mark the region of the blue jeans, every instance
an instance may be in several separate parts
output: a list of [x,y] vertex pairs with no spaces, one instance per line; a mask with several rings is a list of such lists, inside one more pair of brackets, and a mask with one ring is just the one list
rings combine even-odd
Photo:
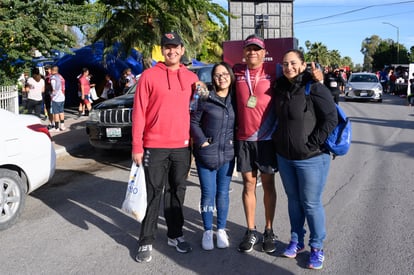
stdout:
[[234,161],[228,162],[223,165],[219,168],[215,170],[204,167],[200,162],[196,161],[196,163],[201,189],[201,196],[200,209],[204,226],[204,230],[213,230],[213,214],[216,209],[217,211],[217,229],[225,229],[229,207],[229,189],[234,167]]
[[309,245],[314,248],[322,249],[324,240],[326,235],[325,224],[325,214],[322,202],[322,194],[326,181],[330,165],[331,158],[329,154],[322,154],[311,158],[303,160],[288,160],[277,154],[279,167],[279,171],[288,200],[288,209],[291,227],[291,241],[304,243],[304,236],[306,232],[304,228],[305,219],[306,217],[310,232],[310,236]]

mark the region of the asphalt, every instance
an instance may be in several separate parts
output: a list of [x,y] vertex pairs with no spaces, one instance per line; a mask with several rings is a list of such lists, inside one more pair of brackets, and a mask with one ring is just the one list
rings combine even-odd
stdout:
[[[77,110],[65,109],[65,120],[64,124],[66,129],[63,131],[55,132],[51,131],[50,133],[54,147],[56,152],[57,158],[64,156],[85,146],[89,144],[88,136],[85,129],[86,127],[87,116],[78,116]],[[43,124],[47,125],[49,121],[43,120]]]

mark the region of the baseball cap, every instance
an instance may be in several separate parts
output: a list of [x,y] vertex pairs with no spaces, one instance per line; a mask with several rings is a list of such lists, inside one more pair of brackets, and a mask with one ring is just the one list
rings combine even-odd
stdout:
[[180,36],[175,32],[168,32],[163,35],[161,39],[161,46],[170,45],[183,45],[183,42]]
[[263,49],[265,48],[265,44],[263,38],[255,34],[252,34],[247,37],[244,42],[244,47],[250,46],[251,45],[255,45]]

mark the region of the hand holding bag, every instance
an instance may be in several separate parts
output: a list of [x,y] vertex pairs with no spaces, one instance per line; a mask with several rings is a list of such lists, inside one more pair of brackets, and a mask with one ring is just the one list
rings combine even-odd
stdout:
[[136,220],[140,222],[144,219],[146,211],[147,205],[147,195],[146,188],[145,175],[143,165],[138,166],[135,162],[133,162],[131,168],[129,179],[127,187],[125,199],[122,205],[122,210],[127,213],[133,216]]

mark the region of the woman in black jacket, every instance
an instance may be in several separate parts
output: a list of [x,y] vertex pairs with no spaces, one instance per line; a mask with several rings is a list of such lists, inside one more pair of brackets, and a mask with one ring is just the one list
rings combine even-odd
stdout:
[[191,113],[191,134],[193,141],[193,151],[195,158],[201,189],[201,199],[200,208],[205,231],[203,235],[202,244],[203,249],[210,250],[214,249],[213,236],[213,212],[217,209],[217,248],[225,248],[229,246],[229,242],[227,234],[225,230],[229,204],[229,188],[234,166],[234,149],[233,142],[234,136],[235,114],[232,96],[232,91],[234,84],[235,78],[231,68],[227,63],[223,62],[215,65],[212,71],[213,90],[209,92],[208,98],[204,100],[199,100],[196,110]]
[[[289,258],[295,258],[297,254],[304,251],[304,237],[305,233],[304,224],[306,219],[310,232],[309,244],[311,248],[310,258],[307,267],[313,269],[322,269],[324,259],[323,242],[326,234],[325,227],[325,215],[322,200],[322,195],[329,169],[331,159],[329,153],[324,147],[324,141],[337,124],[337,113],[335,104],[328,88],[321,83],[312,81],[312,76],[306,69],[303,53],[297,50],[290,50],[283,56],[283,76],[277,80],[274,86],[274,99],[278,121],[278,125],[274,135],[279,171],[288,200],[288,207],[291,229],[291,240],[283,255]],[[305,95],[306,89],[310,89],[310,95]]]

